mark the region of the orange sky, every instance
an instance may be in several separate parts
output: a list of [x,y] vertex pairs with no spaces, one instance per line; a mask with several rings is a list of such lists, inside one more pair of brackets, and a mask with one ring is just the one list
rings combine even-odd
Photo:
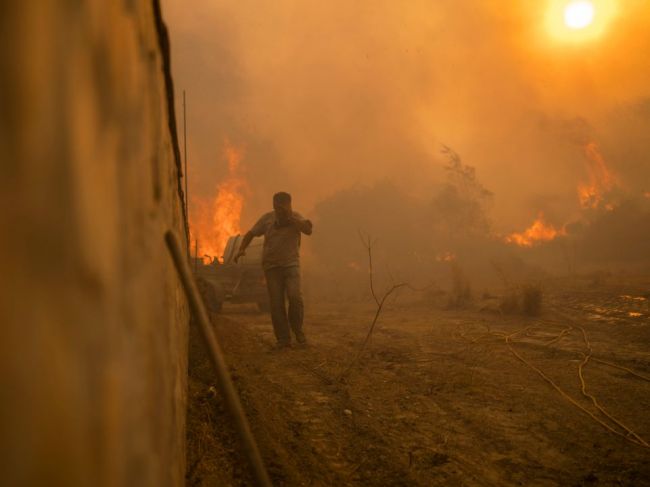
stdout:
[[531,2],[478,0],[473,2],[453,0],[404,2],[365,0],[355,2],[269,1],[163,0],[164,14],[171,33],[173,70],[178,101],[183,88],[188,91],[190,174],[190,193],[208,196],[228,171],[223,152],[225,139],[246,149],[242,165],[251,189],[244,206],[244,227],[249,226],[260,211],[269,209],[271,193],[278,190],[293,192],[297,207],[307,214],[317,201],[340,189],[389,179],[423,198],[440,177],[440,144],[452,146],[466,163],[476,167],[479,180],[495,193],[494,214],[496,226],[504,231],[527,224],[542,210],[551,222],[564,221],[578,206],[575,187],[588,176],[581,144],[589,140],[597,141],[608,164],[630,192],[650,189],[650,161],[646,151],[650,141],[650,4],[642,0],[617,1],[618,11],[608,19],[598,37],[579,43],[552,36],[548,29],[547,14],[554,0]]

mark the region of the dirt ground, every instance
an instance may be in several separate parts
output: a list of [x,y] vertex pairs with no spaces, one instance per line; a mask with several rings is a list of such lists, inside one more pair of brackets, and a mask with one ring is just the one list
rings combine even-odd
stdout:
[[[650,442],[650,279],[610,279],[606,282],[579,280],[546,285],[543,313],[538,317],[498,314],[488,300],[478,300],[467,310],[451,310],[428,302],[422,296],[401,296],[383,310],[368,347],[344,377],[340,377],[358,353],[375,311],[370,298],[367,303],[307,303],[305,328],[310,346],[284,351],[270,351],[274,341],[269,317],[246,305],[224,307],[223,313],[212,318],[274,485],[455,486],[650,485],[650,448],[639,443]],[[191,347],[187,485],[250,485],[245,462],[219,396],[201,343],[193,330]],[[608,417],[582,392],[578,370],[591,346],[592,356],[582,370],[587,394],[592,395]],[[620,425],[637,434],[637,439]]]

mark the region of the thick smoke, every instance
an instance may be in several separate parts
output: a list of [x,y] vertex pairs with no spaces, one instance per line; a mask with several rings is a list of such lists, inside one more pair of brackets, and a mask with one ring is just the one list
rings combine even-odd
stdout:
[[[550,2],[430,1],[396,2],[366,0],[355,2],[254,1],[166,0],[163,4],[171,33],[176,91],[187,90],[189,115],[190,193],[208,197],[227,172],[223,154],[225,139],[244,149],[242,168],[252,191],[245,200],[242,227],[247,228],[270,204],[271,193],[282,189],[293,193],[297,209],[322,221],[322,235],[317,231],[308,252],[323,256],[344,239],[350,247],[356,245],[358,227],[387,239],[403,239],[411,254],[427,241],[429,255],[436,255],[431,239],[439,243],[441,233],[430,229],[432,215],[425,215],[438,197],[447,202],[444,145],[452,147],[475,170],[482,184],[493,193],[486,213],[492,236],[524,229],[541,211],[556,228],[582,217],[576,187],[590,178],[583,145],[595,141],[621,188],[634,200],[650,189],[650,65],[646,61],[650,40],[645,28],[650,18],[650,6],[639,0],[624,2],[597,39],[571,44],[548,34],[546,16]],[[339,227],[330,227],[329,219],[338,210]],[[437,218],[444,220],[446,213],[438,208]]]

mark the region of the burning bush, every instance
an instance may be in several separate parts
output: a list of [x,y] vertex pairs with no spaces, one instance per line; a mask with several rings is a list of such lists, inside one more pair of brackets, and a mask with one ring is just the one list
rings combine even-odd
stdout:
[[520,233],[515,232],[507,236],[504,240],[508,243],[513,243],[521,247],[531,247],[538,244],[554,240],[557,236],[566,234],[563,229],[557,230],[553,225],[546,223],[543,212],[540,212],[537,218],[530,227]]

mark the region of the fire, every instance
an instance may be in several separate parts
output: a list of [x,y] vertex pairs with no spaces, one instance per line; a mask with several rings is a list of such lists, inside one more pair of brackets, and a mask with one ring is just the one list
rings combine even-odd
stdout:
[[589,183],[578,183],[578,195],[581,207],[585,209],[596,209],[602,207],[606,209],[614,208],[610,203],[603,203],[604,198],[616,187],[616,179],[606,165],[604,159],[599,150],[596,142],[590,142],[585,145],[584,150],[588,166],[589,178]]
[[558,230],[553,225],[546,223],[543,213],[540,212],[537,218],[530,227],[520,233],[513,233],[504,238],[506,242],[515,244],[522,247],[531,247],[539,243],[554,240],[557,236],[565,234],[563,229]]
[[[615,209],[615,202],[612,198],[612,192],[618,185],[617,179],[607,166],[596,142],[586,143],[583,148],[587,166],[589,178],[588,182],[578,184],[577,189],[580,206],[584,209],[602,209],[610,212]],[[558,229],[545,221],[543,213],[541,211],[530,227],[520,233],[513,233],[505,237],[504,241],[523,247],[532,247],[537,244],[554,240],[557,236],[566,235],[565,228]]]
[[216,186],[216,195],[213,199],[195,198],[190,208],[190,235],[193,245],[198,244],[197,255],[211,259],[222,257],[229,237],[241,233],[240,221],[244,198],[243,194],[247,187],[245,179],[240,175],[240,164],[243,157],[243,151],[233,146],[226,140],[224,152],[228,165],[229,173],[227,178]]

